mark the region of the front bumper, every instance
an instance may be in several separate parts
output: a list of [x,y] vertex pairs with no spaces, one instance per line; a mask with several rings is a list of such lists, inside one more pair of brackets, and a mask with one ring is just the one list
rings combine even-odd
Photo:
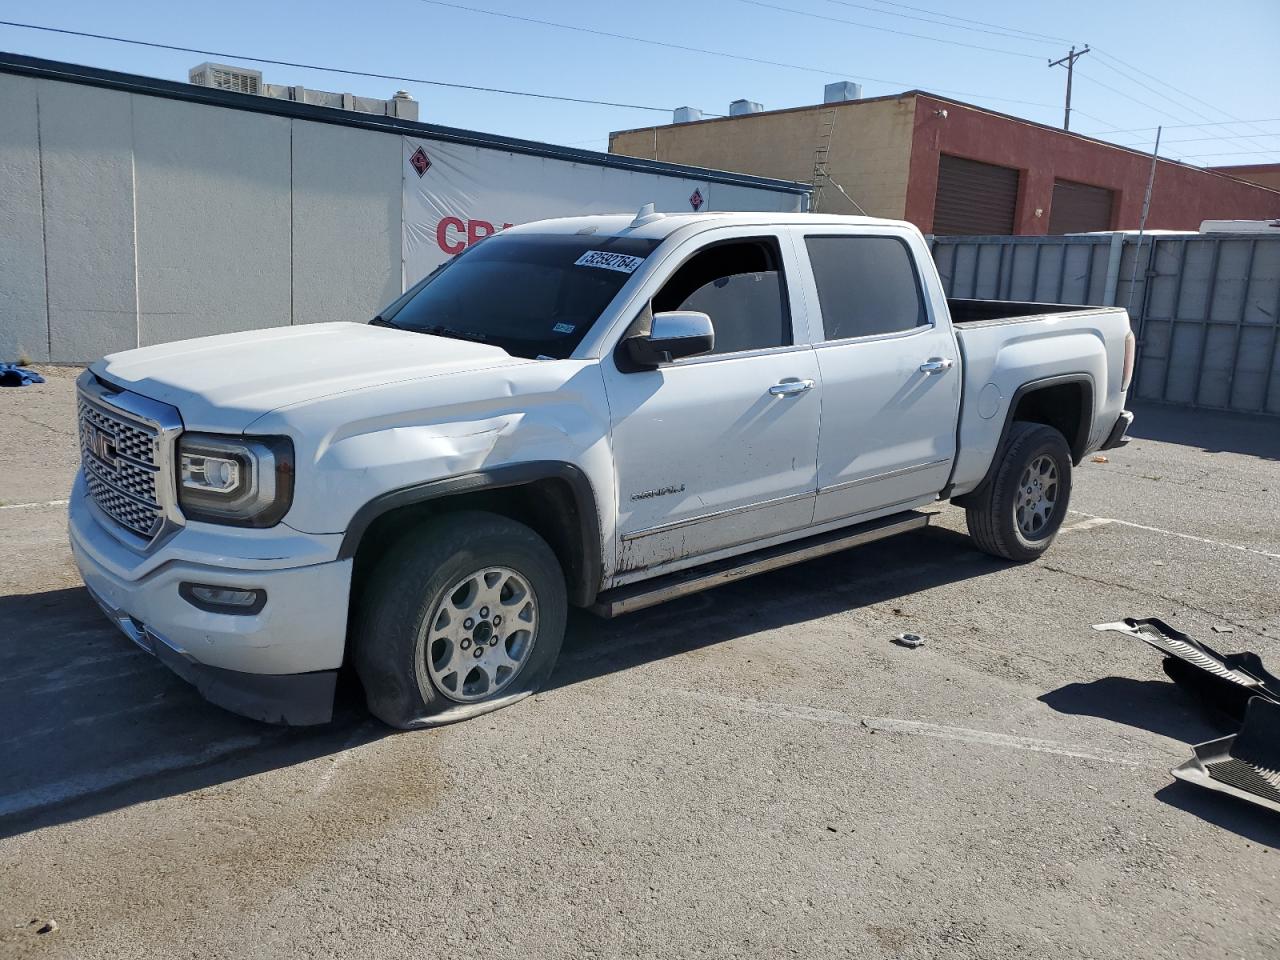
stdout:
[[1114,449],[1126,445],[1130,439],[1126,434],[1134,419],[1133,413],[1126,410],[1121,412],[1110,433],[1099,449],[1106,450]]
[[[128,637],[198,689],[210,701],[245,716],[270,722],[300,724],[325,722],[330,718],[336,674],[344,655],[352,560],[336,560],[337,545],[306,538],[292,553],[306,564],[290,566],[290,544],[302,535],[281,531],[269,544],[260,536],[239,537],[220,531],[183,530],[151,554],[141,555],[113,537],[103,526],[78,479],[69,507],[69,536],[74,558],[93,599]],[[178,593],[183,582],[266,592],[266,602],[258,612],[217,612],[196,607]],[[312,563],[317,551],[331,559]],[[226,549],[240,544],[240,557]]]

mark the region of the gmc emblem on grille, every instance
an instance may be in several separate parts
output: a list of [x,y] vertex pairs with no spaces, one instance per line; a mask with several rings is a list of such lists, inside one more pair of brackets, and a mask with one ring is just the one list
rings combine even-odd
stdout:
[[92,423],[86,423],[86,444],[90,453],[106,465],[114,470],[118,467],[117,452],[113,436],[100,429]]

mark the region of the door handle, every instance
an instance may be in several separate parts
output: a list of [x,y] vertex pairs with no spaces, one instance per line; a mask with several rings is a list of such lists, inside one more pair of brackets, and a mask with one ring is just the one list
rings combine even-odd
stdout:
[[793,380],[783,381],[769,388],[769,393],[774,396],[781,397],[797,396],[806,392],[814,386],[815,381],[811,379]]
[[930,359],[919,366],[919,370],[924,373],[929,375],[942,373],[951,368],[954,362],[952,358],[939,358],[935,357]]

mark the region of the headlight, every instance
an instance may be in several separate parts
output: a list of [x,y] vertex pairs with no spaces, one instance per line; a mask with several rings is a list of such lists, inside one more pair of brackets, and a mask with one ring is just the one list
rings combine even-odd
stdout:
[[283,437],[235,437],[187,432],[179,437],[177,486],[179,506],[187,519],[239,526],[266,527],[276,524],[290,507],[293,489],[293,452],[291,440]]

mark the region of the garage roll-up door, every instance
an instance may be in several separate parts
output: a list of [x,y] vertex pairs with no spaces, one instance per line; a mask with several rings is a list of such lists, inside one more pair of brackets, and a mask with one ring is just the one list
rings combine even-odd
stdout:
[[1016,169],[945,155],[939,156],[939,173],[935,203],[933,233],[937,235],[1013,235],[1020,173]]
[[1063,180],[1055,180],[1048,233],[1055,235],[1111,230],[1113,192],[1107,189]]

